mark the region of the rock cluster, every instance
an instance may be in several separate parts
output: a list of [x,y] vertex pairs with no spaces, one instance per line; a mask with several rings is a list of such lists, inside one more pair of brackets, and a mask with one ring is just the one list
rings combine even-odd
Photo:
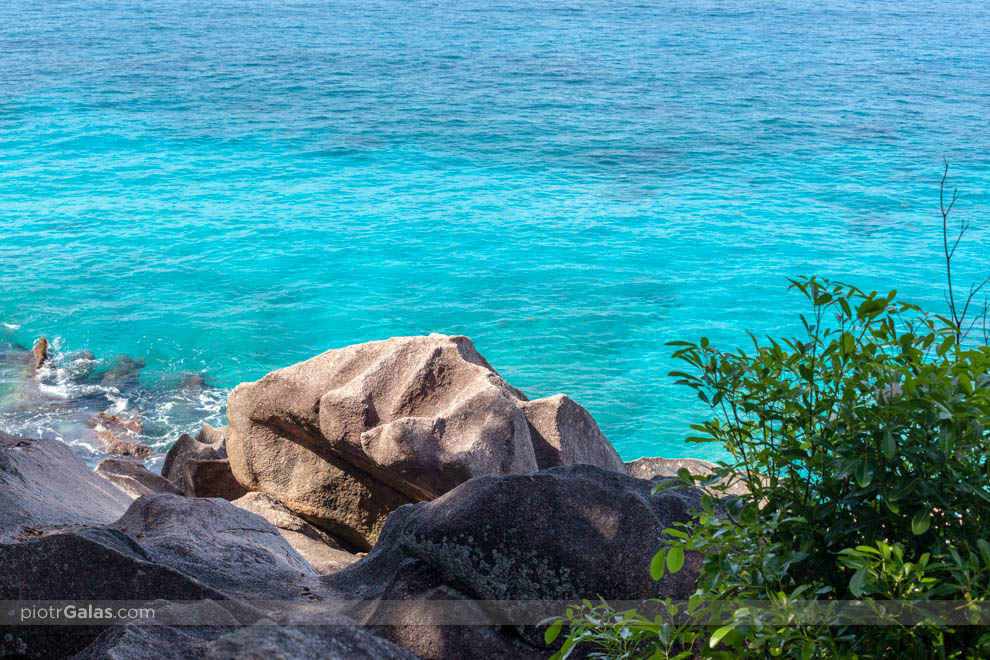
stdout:
[[[374,342],[332,351],[236,388],[229,400],[227,428],[203,427],[196,437],[182,436],[167,455],[160,477],[132,459],[108,458],[92,471],[62,442],[0,436],[0,600],[135,601],[153,606],[155,621],[87,622],[71,626],[18,626],[0,631],[0,656],[103,658],[199,657],[204,658],[545,658],[542,633],[520,603],[560,604],[581,598],[644,599],[659,596],[685,598],[692,592],[699,558],[688,556],[685,570],[653,582],[648,563],[662,545],[661,532],[699,506],[695,491],[652,491],[653,482],[631,476],[588,412],[564,395],[531,401],[501,378],[465,338],[434,335]],[[100,425],[125,434],[127,420],[105,417]],[[446,625],[452,613],[487,625]]]
[[625,473],[625,466],[588,413],[564,395],[532,401],[505,381],[477,351],[466,337],[433,335],[426,337],[400,337],[332,350],[304,362],[270,373],[259,381],[238,386],[229,397],[227,451],[234,478],[248,490],[268,493],[283,502],[289,509],[356,548],[367,549],[374,544],[390,512],[405,504],[435,498],[473,477],[488,474],[519,474],[579,462]]

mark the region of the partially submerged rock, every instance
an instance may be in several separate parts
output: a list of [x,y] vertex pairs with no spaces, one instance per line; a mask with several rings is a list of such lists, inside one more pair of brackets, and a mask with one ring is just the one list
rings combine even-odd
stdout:
[[101,379],[103,382],[118,383],[122,383],[136,380],[139,374],[140,370],[146,366],[146,360],[143,358],[133,358],[127,355],[118,355],[105,369],[101,370]]
[[137,414],[127,418],[99,411],[90,421],[90,425],[94,427],[101,442],[103,451],[112,455],[137,458],[147,458],[153,456],[155,452],[152,448],[137,441],[143,429],[143,425]]
[[547,466],[576,461],[600,463],[605,469],[626,470],[586,411],[564,397],[534,403],[502,379],[465,337],[432,335],[425,337],[401,337],[332,350],[304,362],[270,373],[258,382],[239,385],[230,396],[227,409],[230,429],[226,445],[234,477],[247,489],[272,494],[298,514],[357,548],[369,548],[378,536],[388,514],[403,504],[435,498],[476,475],[527,473],[540,468],[532,430],[537,429],[539,452]]
[[137,498],[143,495],[162,493],[181,495],[181,491],[173,484],[161,476],[150,471],[142,464],[136,461],[114,458],[109,458],[101,461],[95,468],[95,472],[115,485],[123,492],[132,498]]
[[68,526],[79,525],[106,524],[122,515],[130,503],[130,498],[111,483],[88,468],[65,443],[50,439],[29,439],[17,438],[0,431],[0,543],[26,538]]
[[328,574],[341,570],[358,560],[359,556],[348,551],[336,540],[318,528],[306,522],[294,514],[277,499],[264,493],[253,492],[233,501],[234,505],[261,516],[278,528],[283,537],[321,574]]
[[37,369],[41,367],[44,362],[48,359],[48,353],[49,343],[46,337],[42,336],[36,340],[32,348],[32,356],[34,368]]
[[[449,598],[505,602],[497,607],[510,614],[514,601],[541,600],[609,599],[688,598],[694,590],[701,558],[691,552],[682,571],[667,574],[658,583],[650,578],[649,564],[655,553],[663,547],[662,530],[690,519],[689,511],[700,506],[697,491],[675,490],[652,494],[652,483],[590,466],[580,465],[550,469],[534,474],[477,477],[433,501],[402,507],[391,516],[379,542],[368,556],[351,567],[326,578],[329,585],[358,597],[410,601]],[[403,625],[373,617],[369,621],[381,623],[381,632],[423,658],[452,658],[458,654],[440,650],[454,646],[479,657],[520,657],[547,652],[532,629],[467,631],[429,625],[424,620]]]

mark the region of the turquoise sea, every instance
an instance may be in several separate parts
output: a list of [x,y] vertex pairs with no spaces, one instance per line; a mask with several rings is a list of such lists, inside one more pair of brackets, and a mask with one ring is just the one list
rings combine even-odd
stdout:
[[[566,392],[589,409],[622,455],[713,456],[713,448],[683,444],[688,424],[705,414],[699,401],[672,385],[669,340],[707,336],[727,347],[744,344],[746,328],[758,334],[794,330],[799,299],[785,292],[786,277],[814,273],[901,293],[935,309],[943,305],[937,196],[943,156],[961,196],[955,216],[974,225],[956,259],[957,278],[968,281],[990,271],[990,5],[966,0],[829,1],[674,1],[167,0],[6,0],[0,4],[0,398],[0,426],[11,431],[56,436],[79,445],[93,411],[139,410],[148,440],[162,450],[180,433],[221,418],[228,388],[327,349],[390,336],[438,332],[467,334],[507,379],[533,397]],[[25,383],[17,352],[41,334],[54,339],[57,359],[38,384]],[[113,366],[121,353],[146,361],[139,373]]]

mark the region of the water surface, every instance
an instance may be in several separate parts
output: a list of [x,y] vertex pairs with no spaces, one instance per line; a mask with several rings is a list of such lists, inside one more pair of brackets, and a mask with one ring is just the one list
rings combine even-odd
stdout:
[[[161,448],[204,420],[220,421],[225,389],[323,350],[392,335],[465,333],[509,381],[534,397],[566,392],[590,409],[623,457],[713,455],[711,448],[682,444],[702,405],[671,384],[668,340],[706,336],[731,347],[746,342],[745,329],[764,334],[793,328],[798,299],[784,292],[787,276],[818,274],[901,292],[934,308],[942,304],[936,185],[944,156],[962,193],[957,213],[975,226],[956,260],[961,281],[990,271],[990,11],[983,2],[752,2],[370,1],[366,0],[37,2],[8,0],[0,6],[0,310],[6,348],[25,347],[41,333],[56,338],[63,372],[46,373],[41,396],[7,365],[0,423],[12,430],[77,439],[83,414],[57,402],[82,398],[84,411],[140,409],[149,441]],[[105,384],[101,371],[120,353],[146,360],[144,371],[125,384]],[[187,373],[204,373],[208,387],[191,390],[178,386]],[[71,352],[92,350],[93,365]]]

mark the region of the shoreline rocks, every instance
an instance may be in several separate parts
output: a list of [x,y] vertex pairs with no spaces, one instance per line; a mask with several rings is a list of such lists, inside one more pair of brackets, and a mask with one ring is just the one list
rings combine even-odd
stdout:
[[[630,600],[658,597],[686,598],[692,593],[701,558],[689,553],[683,569],[656,582],[649,577],[649,562],[663,544],[661,530],[686,520],[701,500],[696,490],[676,489],[652,493],[653,484],[682,467],[711,470],[705,461],[645,459],[624,464],[588,412],[564,394],[532,401],[506,382],[463,336],[399,337],[331,351],[234,389],[228,404],[228,427],[203,426],[196,436],[183,435],[166,454],[160,477],[138,461],[108,457],[92,471],[61,441],[16,438],[0,432],[0,600],[122,600],[154,603],[155,623],[118,621],[114,625],[18,626],[3,636],[0,651],[41,658],[234,657],[456,659],[467,657],[544,659],[549,653],[536,622],[520,618],[522,603],[566,603],[580,598]],[[141,420],[99,413],[91,426],[125,444],[141,435]],[[134,361],[121,361],[112,377],[127,381],[141,367]],[[474,617],[471,625],[451,625],[445,618],[453,612]]]
[[[677,476],[677,472],[681,469],[687,469],[692,475],[706,477],[710,476],[717,464],[702,459],[692,458],[669,459],[658,457],[643,457],[626,463],[630,474],[635,477],[648,480],[657,477],[669,478]],[[731,477],[727,477],[730,481],[723,495],[744,495],[749,492],[747,487],[742,482]]]

